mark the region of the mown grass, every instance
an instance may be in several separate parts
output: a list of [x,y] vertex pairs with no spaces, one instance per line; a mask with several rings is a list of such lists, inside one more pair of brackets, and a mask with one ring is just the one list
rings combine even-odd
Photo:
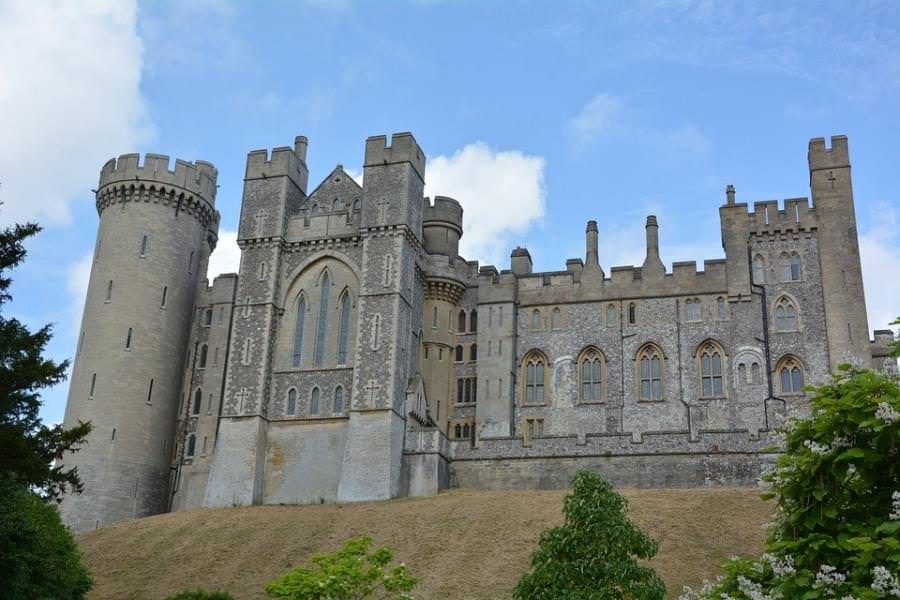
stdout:
[[[239,600],[266,599],[263,585],[319,552],[333,551],[349,538],[369,534],[378,544],[387,544],[421,581],[414,594],[421,599],[507,599],[528,564],[541,530],[561,523],[564,491],[492,491],[454,490],[435,497],[342,505],[274,506],[189,511],[137,520],[78,536],[79,546],[96,583],[90,597],[97,600],[156,600],[178,591],[196,588],[227,590]],[[650,563],[665,580],[671,598],[677,597],[684,585],[697,586],[705,578],[714,578],[722,561],[733,554],[754,554],[762,551],[763,525],[772,512],[773,504],[762,501],[756,489],[707,489],[619,490],[630,500],[630,517],[660,542],[660,554]]]

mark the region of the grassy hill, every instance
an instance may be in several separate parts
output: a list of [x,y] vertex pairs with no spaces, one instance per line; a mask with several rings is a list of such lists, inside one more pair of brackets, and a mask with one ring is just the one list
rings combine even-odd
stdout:
[[[527,570],[541,530],[560,523],[564,491],[490,491],[454,490],[435,497],[342,505],[301,506],[273,506],[191,511],[142,519],[84,534],[77,538],[85,560],[95,579],[91,599],[159,599],[177,591],[197,587],[228,590],[239,600],[263,599],[265,583],[308,559],[312,553],[335,550],[348,538],[367,534],[381,544],[388,544],[421,580],[414,596],[424,599],[508,599],[520,575]],[[665,581],[671,598],[676,598],[685,584],[695,586],[703,579],[715,577],[722,561],[733,554],[760,553],[763,539],[762,525],[769,517],[773,504],[760,501],[758,491],[745,489],[698,489],[690,490],[621,490],[630,502],[630,517],[660,542],[660,553],[651,563]]]

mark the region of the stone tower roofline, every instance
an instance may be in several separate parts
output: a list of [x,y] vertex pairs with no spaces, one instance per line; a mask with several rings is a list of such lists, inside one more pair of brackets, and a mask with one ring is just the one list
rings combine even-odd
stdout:
[[268,177],[287,176],[302,190],[306,190],[308,179],[308,168],[306,163],[308,139],[303,135],[295,137],[294,148],[284,146],[276,147],[269,151],[265,149],[254,150],[248,153],[245,175],[245,180],[264,179]]
[[848,138],[844,135],[831,136],[831,148],[826,148],[825,138],[821,137],[811,139],[809,143],[808,157],[810,172],[826,169],[830,169],[846,167],[850,167],[848,143]]
[[789,198],[782,200],[765,200],[753,202],[751,212],[749,203],[743,202],[735,202],[731,200],[735,193],[733,186],[728,186],[726,193],[730,201],[720,206],[720,214],[723,224],[729,219],[732,226],[745,227],[748,233],[761,234],[788,231],[813,230],[818,228],[820,216],[807,197]]
[[365,148],[364,167],[378,166],[397,163],[408,162],[424,182],[426,156],[410,132],[392,133],[390,146],[387,142],[387,138],[384,134],[367,138]]
[[193,194],[207,203],[210,208],[214,207],[216,191],[217,170],[212,163],[200,160],[193,162],[176,159],[174,171],[169,169],[170,156],[150,153],[145,154],[143,164],[140,163],[141,155],[137,153],[130,153],[108,160],[101,169],[98,190],[109,185],[126,182],[155,182],[180,188]]
[[452,198],[444,196],[434,196],[433,203],[428,196],[423,199],[424,210],[423,219],[423,226],[443,226],[451,228],[462,238],[463,232],[462,222],[463,216],[463,209],[460,203],[456,200]]

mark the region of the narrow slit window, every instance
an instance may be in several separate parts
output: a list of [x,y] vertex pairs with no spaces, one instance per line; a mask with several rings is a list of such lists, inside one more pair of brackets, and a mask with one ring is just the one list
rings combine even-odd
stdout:
[[315,366],[322,366],[324,359],[326,339],[326,334],[328,311],[331,283],[328,271],[323,274],[321,282],[320,299],[315,352],[314,359]]
[[628,309],[628,318],[629,324],[636,324],[636,306],[634,303],[630,303]]
[[152,396],[153,390],[154,380],[152,377],[149,381],[148,391],[147,396],[146,403],[151,405],[152,401]]
[[202,398],[203,396],[201,388],[197,388],[194,394],[194,398],[191,411],[192,415],[199,415],[201,410],[202,404]]
[[162,307],[166,307],[167,301],[167,294],[168,290],[167,286],[163,286],[161,294],[160,305]]
[[292,358],[292,366],[296,368],[300,366],[301,362],[303,341],[306,306],[305,297],[300,296],[298,300],[295,323]]
[[133,334],[133,328],[129,327],[127,331],[125,344],[125,348],[126,350],[130,350],[131,349]]
[[97,378],[97,374],[93,373],[91,377],[91,381],[89,389],[89,399],[93,399],[95,391],[96,384]]
[[144,235],[141,240],[140,253],[140,257],[144,258],[147,254],[149,249],[149,243],[148,236]]
[[113,280],[109,280],[107,287],[106,293],[105,302],[111,302],[113,289]]
[[208,352],[208,345],[204,344],[200,346],[198,365],[198,368],[202,369],[206,368],[207,364]]

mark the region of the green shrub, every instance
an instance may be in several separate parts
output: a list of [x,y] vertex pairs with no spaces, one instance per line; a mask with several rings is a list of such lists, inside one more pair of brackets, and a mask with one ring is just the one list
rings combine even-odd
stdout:
[[609,482],[595,473],[581,471],[574,477],[572,493],[566,497],[563,511],[565,518],[564,525],[544,531],[540,538],[538,550],[531,556],[532,569],[519,582],[513,594],[517,600],[662,600],[666,597],[664,584],[652,569],[638,564],[635,559],[650,559],[657,553],[658,544],[642,532],[626,518],[627,501],[615,492]]
[[193,591],[185,591],[168,597],[164,600],[235,600],[228,592],[209,592],[202,590],[195,590]]
[[417,583],[417,579],[410,576],[404,564],[391,568],[387,565],[393,560],[393,553],[386,547],[382,547],[369,554],[369,547],[373,543],[369,537],[350,539],[342,549],[330,554],[313,555],[311,568],[299,567],[266,586],[266,592],[273,597],[291,600],[354,600],[368,598],[377,593],[379,599],[401,600],[413,598],[408,594]]
[[724,565],[725,576],[697,592],[686,590],[683,599],[771,600],[781,598],[853,600],[900,597],[900,403],[899,380],[870,371],[854,371],[844,366],[832,383],[813,389],[810,418],[790,421],[782,432],[785,436],[785,453],[777,460],[774,470],[763,478],[771,486],[767,496],[777,500],[777,511],[767,536],[765,553],[758,559],[733,559]]
[[81,564],[78,550],[73,537],[61,520],[56,506],[45,501],[16,482],[7,474],[0,474],[0,583],[0,595],[7,600],[79,600],[85,597],[92,584],[89,574]]

